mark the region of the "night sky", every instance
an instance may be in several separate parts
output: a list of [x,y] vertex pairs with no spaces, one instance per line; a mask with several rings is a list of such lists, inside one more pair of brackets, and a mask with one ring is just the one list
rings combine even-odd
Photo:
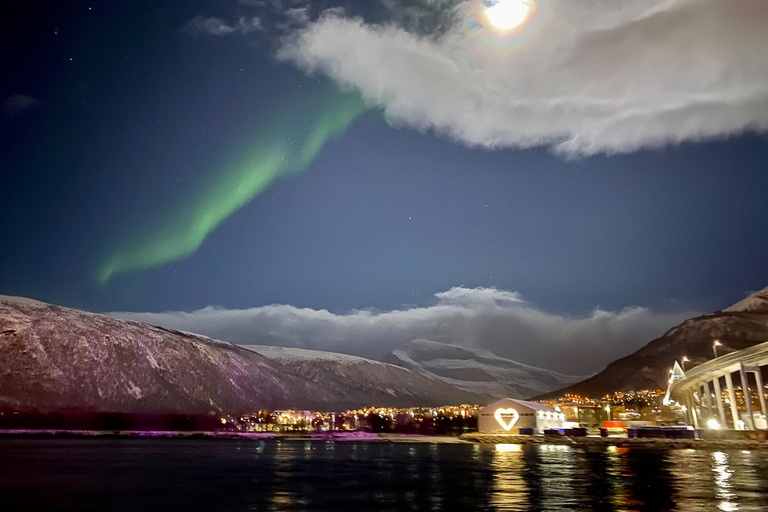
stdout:
[[[689,315],[721,309],[768,285],[768,37],[768,6],[759,0],[700,1],[604,2],[529,1],[530,13],[521,26],[505,33],[482,19],[482,1],[360,2],[240,1],[19,1],[0,5],[0,198],[0,292],[98,312],[166,313],[166,317],[134,316],[243,343],[269,343],[339,350],[374,357],[417,336],[490,349],[501,355],[563,371],[588,372],[642,345]],[[198,312],[246,315],[237,331],[223,316],[196,325]],[[600,355],[573,362],[574,344],[586,342]],[[545,356],[520,347],[531,340],[559,349]],[[408,313],[413,329],[389,317]],[[433,316],[441,307],[461,310]]]

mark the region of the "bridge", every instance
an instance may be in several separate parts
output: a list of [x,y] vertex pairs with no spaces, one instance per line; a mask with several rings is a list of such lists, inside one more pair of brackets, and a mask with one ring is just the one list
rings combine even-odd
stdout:
[[[768,341],[760,344],[715,358],[685,371],[676,362],[672,372],[666,401],[670,396],[686,407],[689,421],[697,428],[713,427],[720,428],[733,428],[740,430],[768,429],[765,390],[760,367],[768,364]],[[733,373],[738,373],[741,386],[741,398],[734,390]],[[751,399],[756,390],[759,400],[760,410],[756,412]],[[727,391],[727,398],[723,400],[723,380]],[[742,401],[744,412],[738,407]],[[749,381],[754,381],[754,387]]]

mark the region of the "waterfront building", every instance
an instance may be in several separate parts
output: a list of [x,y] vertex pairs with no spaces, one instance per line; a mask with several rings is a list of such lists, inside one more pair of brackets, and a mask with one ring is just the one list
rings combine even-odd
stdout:
[[554,428],[559,429],[564,427],[565,414],[557,410],[540,403],[505,398],[488,405],[480,410],[478,421],[478,430],[482,433],[496,433],[533,434],[542,433],[547,429]]

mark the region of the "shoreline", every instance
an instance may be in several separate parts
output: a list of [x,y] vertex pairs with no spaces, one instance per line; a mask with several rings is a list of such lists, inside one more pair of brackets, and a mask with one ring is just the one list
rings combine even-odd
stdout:
[[532,436],[509,434],[491,434],[471,433],[462,435],[461,438],[471,442],[482,444],[552,445],[561,445],[586,448],[594,447],[647,448],[690,449],[730,449],[753,450],[768,450],[768,441],[762,440],[740,439],[676,439],[654,438],[603,437],[595,436],[583,437],[555,436]]
[[551,445],[568,446],[576,448],[596,448],[607,447],[630,448],[679,449],[713,449],[768,450],[768,441],[741,439],[737,440],[719,439],[671,439],[608,437],[530,436],[526,435],[466,433],[458,437],[450,436],[433,436],[425,435],[358,432],[345,432],[296,434],[257,432],[189,431],[105,431],[83,430],[38,430],[14,429],[12,430],[0,430],[0,438],[44,438],[48,439],[99,438],[143,439],[215,439],[250,440],[350,442],[490,445],[506,444],[519,445]]
[[360,442],[421,443],[446,444],[476,444],[471,441],[461,439],[454,436],[435,436],[412,434],[399,434],[360,432],[304,433],[299,434],[283,433],[258,432],[202,431],[126,431],[104,430],[24,429],[8,429],[0,431],[0,439],[25,437],[70,439],[77,438],[172,439],[229,439],[252,440],[307,441]]

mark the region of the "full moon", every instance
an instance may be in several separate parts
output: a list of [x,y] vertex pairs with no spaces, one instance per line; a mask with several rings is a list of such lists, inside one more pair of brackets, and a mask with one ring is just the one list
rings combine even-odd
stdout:
[[495,4],[485,10],[485,14],[492,25],[501,30],[510,30],[518,26],[524,22],[528,15],[531,9],[530,0],[498,0]]

